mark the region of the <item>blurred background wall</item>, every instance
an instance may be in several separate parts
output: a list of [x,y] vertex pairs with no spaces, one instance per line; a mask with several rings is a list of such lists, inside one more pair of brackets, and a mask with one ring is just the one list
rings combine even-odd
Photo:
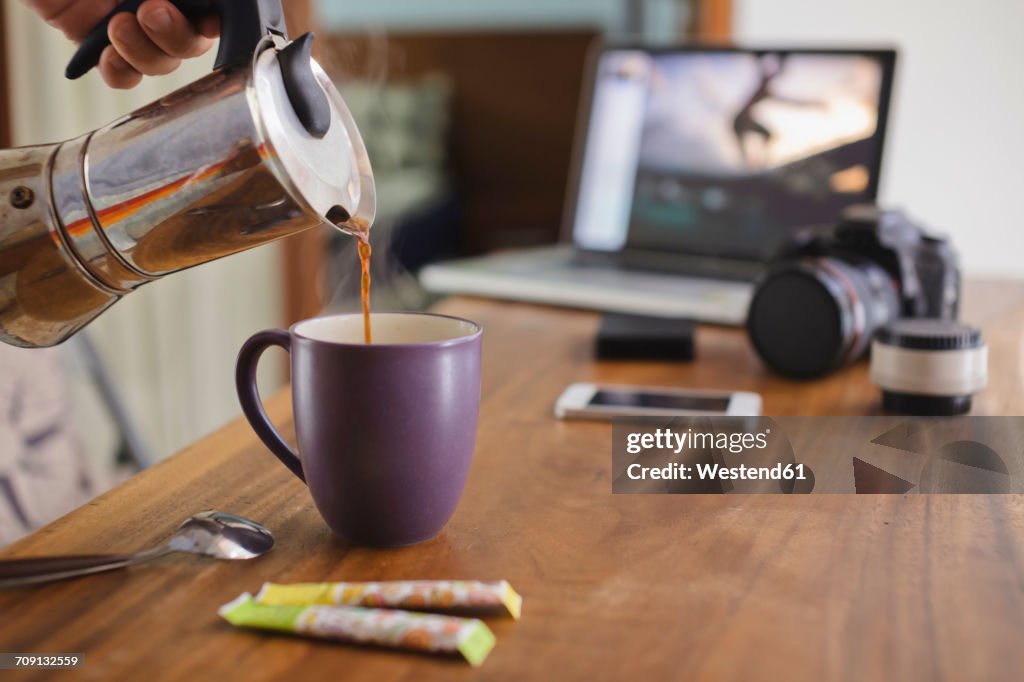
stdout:
[[[467,102],[477,105],[472,116],[493,116],[518,146],[530,145],[528,121],[516,113],[516,106],[485,93],[469,91],[473,77],[453,54],[474,35],[509,41],[506,63],[480,56],[481,69],[490,68],[496,82],[515,76],[515,65],[527,70],[546,59],[558,61],[526,91],[548,97],[533,104],[549,110],[551,138],[535,144],[554,145],[550,153],[537,152],[532,163],[538,170],[536,184],[561,190],[555,178],[566,152],[552,138],[565,139],[563,110],[578,90],[562,85],[563,98],[543,89],[543,83],[570,79],[569,65],[576,57],[571,43],[583,30],[615,40],[638,34],[646,41],[726,39],[741,43],[773,45],[893,45],[900,50],[880,198],[886,206],[901,207],[930,228],[950,235],[959,248],[967,274],[1024,277],[1024,266],[1017,254],[1024,251],[1024,236],[1013,199],[1022,177],[1018,162],[1024,155],[1024,91],[1015,86],[1024,48],[1016,33],[1024,23],[1024,4],[1016,0],[990,0],[979,3],[930,3],[920,0],[889,2],[882,0],[801,0],[709,2],[569,0],[553,3],[541,0],[476,2],[469,0],[379,0],[369,3],[316,0],[321,23],[337,45],[372,34],[390,47],[383,69],[389,81],[406,80],[428,69],[446,71],[458,81],[453,94],[451,156],[455,172],[470,165],[470,188],[460,248],[468,253],[554,240],[559,219],[552,200],[516,191],[499,211],[498,182],[487,185],[488,172],[467,156],[467,139],[476,137],[462,128],[475,126]],[[437,54],[424,58],[416,40],[434,40]],[[466,45],[461,55],[476,54],[480,47]],[[556,40],[562,51],[552,51],[549,40]],[[522,81],[509,81],[510,89],[522,86]]]
[[629,34],[640,35],[649,40],[677,40],[690,12],[690,3],[672,0],[494,0],[483,2],[476,0],[378,0],[372,2],[339,2],[335,0],[317,0],[316,8],[320,24],[324,29],[344,33],[370,28],[395,32],[432,30],[463,31],[491,28],[556,30],[562,28],[594,27],[611,36]]
[[900,49],[880,197],[883,203],[903,207],[936,230],[948,232],[961,252],[968,275],[998,274],[1024,278],[1024,228],[1016,200],[1024,177],[1024,88],[1020,87],[1024,50],[1024,3],[1019,0],[985,0],[981,2],[930,2],[926,0],[771,0],[735,0],[733,7],[735,38],[739,42],[780,44],[892,44]]
[[[381,0],[371,3],[317,1],[314,5],[321,30],[320,59],[345,96],[367,140],[378,189],[378,218],[373,229],[378,251],[389,254],[373,265],[385,268],[387,291],[378,287],[374,298],[386,307],[411,308],[429,303],[408,274],[424,263],[442,258],[556,241],[561,225],[588,51],[598,39],[660,43],[678,41],[697,32],[702,6],[722,3],[685,0],[494,0],[484,3],[467,0]],[[351,243],[334,238],[328,248],[338,271],[329,276],[327,303],[331,310],[353,310],[357,302],[338,293],[353,292]]]

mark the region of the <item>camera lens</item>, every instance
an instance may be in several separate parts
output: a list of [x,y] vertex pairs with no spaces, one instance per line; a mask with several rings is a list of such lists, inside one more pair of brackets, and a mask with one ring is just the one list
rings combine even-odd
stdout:
[[921,416],[948,416],[966,413],[970,410],[973,396],[987,385],[987,348],[980,329],[948,320],[934,319],[904,319],[895,321],[878,331],[873,342],[870,373],[871,380],[883,390],[883,408],[891,413]]
[[833,257],[809,257],[782,262],[770,269],[757,286],[748,313],[747,328],[754,347],[765,363],[781,374],[799,378],[819,376],[858,359],[865,353],[876,330],[899,315],[899,300],[896,286],[882,267],[869,260],[848,261]]

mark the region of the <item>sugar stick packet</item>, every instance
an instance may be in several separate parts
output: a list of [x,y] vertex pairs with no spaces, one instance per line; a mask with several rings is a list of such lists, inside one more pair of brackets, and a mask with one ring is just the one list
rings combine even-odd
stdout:
[[495,636],[481,620],[386,609],[375,609],[349,606],[299,605],[272,605],[259,603],[248,592],[218,609],[218,614],[235,626],[278,631],[321,638],[402,649],[449,654],[459,654],[473,666],[480,666],[495,644]]
[[506,581],[483,582],[479,581],[419,581],[356,582],[278,584],[265,583],[255,598],[259,603],[271,605],[307,605],[311,604],[401,608],[416,610],[432,610],[439,609],[449,611],[470,610],[474,611],[502,609],[515,620],[521,616],[522,598]]

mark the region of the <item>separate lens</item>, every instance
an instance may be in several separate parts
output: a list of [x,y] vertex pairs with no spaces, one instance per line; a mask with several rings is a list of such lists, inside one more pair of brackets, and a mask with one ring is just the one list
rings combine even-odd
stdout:
[[758,285],[749,309],[747,327],[753,345],[765,363],[782,374],[799,378],[819,376],[860,358],[866,350],[876,330],[896,318],[899,312],[898,291],[886,272],[876,263],[864,260],[846,261],[832,256],[783,261],[771,268]]
[[894,321],[877,332],[872,348],[870,375],[872,380],[883,392],[883,409],[890,413],[923,416],[948,416],[966,413],[971,409],[972,396],[985,388],[988,376],[988,353],[980,329],[949,320],[935,319],[904,319]]

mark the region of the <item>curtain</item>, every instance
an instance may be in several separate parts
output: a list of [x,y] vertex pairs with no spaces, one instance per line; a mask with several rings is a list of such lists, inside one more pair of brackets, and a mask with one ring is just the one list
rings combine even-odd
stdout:
[[[233,386],[234,357],[243,341],[256,330],[279,325],[283,317],[282,255],[275,244],[186,271],[146,285],[117,303],[86,329],[148,446],[157,458],[165,457],[239,414]],[[48,26],[19,2],[4,2],[8,31],[5,41],[9,62],[13,135],[17,145],[36,144],[72,138],[101,126],[209,72],[214,53],[186,62],[175,74],[146,80],[132,91],[109,90],[95,72],[73,82],[64,79],[63,70],[74,49],[60,32]],[[92,454],[101,458],[114,440],[94,404],[95,392],[73,391],[81,437]],[[281,355],[267,353],[261,385],[267,393],[281,384],[284,364]]]

